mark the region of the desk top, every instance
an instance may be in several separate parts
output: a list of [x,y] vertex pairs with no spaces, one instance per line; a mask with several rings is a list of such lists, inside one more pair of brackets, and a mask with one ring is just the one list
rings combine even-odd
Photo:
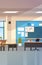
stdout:
[[[16,44],[2,44],[5,45],[18,45]],[[1,44],[0,43],[0,45],[1,45]]]
[[42,42],[25,42],[24,47],[42,47]]
[[42,42],[24,42],[27,43],[33,43],[37,44],[38,43],[42,43]]
[[6,40],[0,40],[0,42],[6,42]]

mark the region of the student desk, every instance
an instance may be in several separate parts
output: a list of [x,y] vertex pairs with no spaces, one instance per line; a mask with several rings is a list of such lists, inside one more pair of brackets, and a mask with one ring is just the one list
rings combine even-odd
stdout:
[[17,44],[5,44],[8,45],[8,52],[10,48],[12,48],[12,52],[15,47],[17,51]]
[[[15,47],[17,51],[17,44],[5,44],[4,45],[3,51],[5,51],[5,46],[7,45],[8,47],[8,52],[10,48],[12,48],[12,52]],[[2,47],[2,46],[1,45],[1,47]]]
[[15,47],[17,51],[17,44],[12,43],[12,44],[6,44],[6,40],[0,40],[0,48],[1,52],[3,47],[3,51],[5,51],[5,46],[7,45],[8,47],[8,52],[11,47],[12,49],[12,51]]
[[35,49],[35,51],[38,47],[42,47],[42,42],[25,42],[24,45],[24,50],[26,50],[27,46],[29,48],[30,46],[30,48],[34,47]]

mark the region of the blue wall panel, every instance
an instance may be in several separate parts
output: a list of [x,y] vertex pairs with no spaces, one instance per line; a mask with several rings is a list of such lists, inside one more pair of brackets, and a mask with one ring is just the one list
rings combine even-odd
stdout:
[[28,33],[28,37],[27,38],[42,38],[42,26],[39,26],[39,23],[42,23],[42,21],[16,21],[16,43],[18,43],[18,38],[20,38],[21,37],[22,39],[22,46],[26,40],[26,38],[25,36],[23,37],[22,38],[20,33],[19,35],[18,32],[18,27],[24,27],[24,31],[23,31],[25,35],[25,32],[25,27],[32,26],[33,23],[34,25],[34,32],[30,32]]

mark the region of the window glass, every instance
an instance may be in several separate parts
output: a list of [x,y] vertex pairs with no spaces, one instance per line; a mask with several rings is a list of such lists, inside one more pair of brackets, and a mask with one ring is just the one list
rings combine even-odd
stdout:
[[0,22],[0,27],[3,27],[3,22]]
[[0,21],[0,41],[1,39],[4,40],[4,21]]

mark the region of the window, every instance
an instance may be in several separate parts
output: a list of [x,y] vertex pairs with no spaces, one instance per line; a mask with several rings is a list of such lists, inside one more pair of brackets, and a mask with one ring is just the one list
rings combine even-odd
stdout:
[[4,40],[4,21],[0,21],[0,39]]

